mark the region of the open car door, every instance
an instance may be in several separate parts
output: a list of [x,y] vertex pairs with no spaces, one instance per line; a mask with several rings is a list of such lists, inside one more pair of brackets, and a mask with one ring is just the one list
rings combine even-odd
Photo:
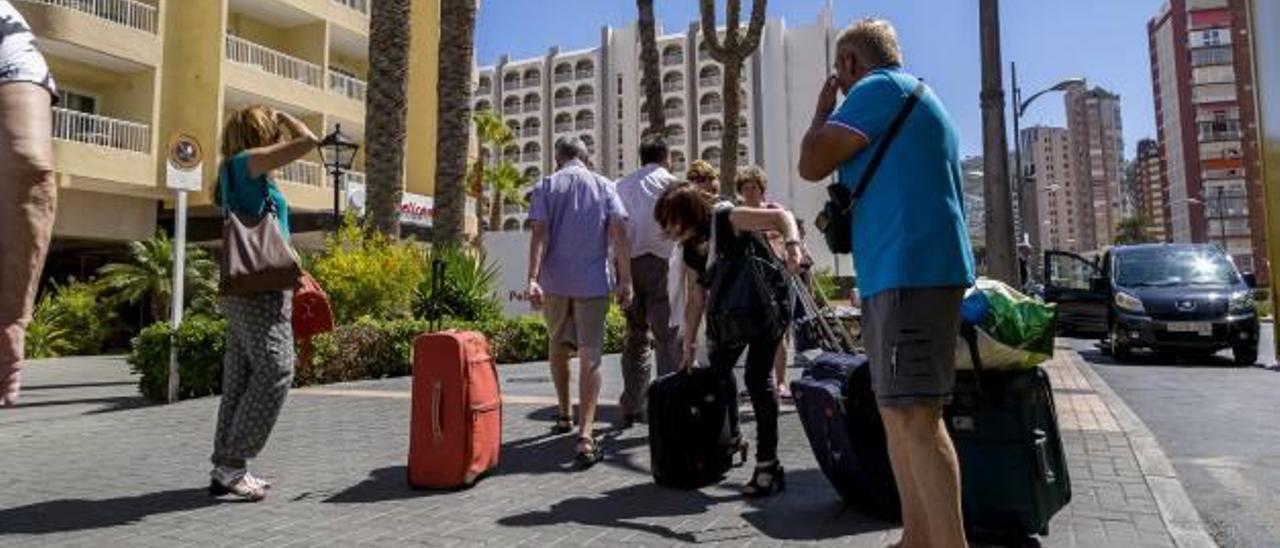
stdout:
[[1097,263],[1075,254],[1061,251],[1046,251],[1044,257],[1044,267],[1045,277],[1044,298],[1046,302],[1058,304],[1058,328],[1061,333],[1105,334],[1107,330],[1107,318],[1110,296],[1105,283],[1099,283],[1105,276]]

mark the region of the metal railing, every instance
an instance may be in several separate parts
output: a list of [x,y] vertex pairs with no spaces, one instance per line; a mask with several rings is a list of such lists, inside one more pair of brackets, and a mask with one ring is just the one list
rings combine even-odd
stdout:
[[53,107],[53,137],[57,139],[82,143],[140,153],[151,153],[151,129],[148,125],[79,112],[57,107]]
[[555,107],[560,108],[568,107],[573,106],[575,100],[571,97],[566,98],[557,98],[554,103]]
[[580,130],[590,130],[594,128],[594,120],[582,120],[575,123],[575,129]]
[[563,133],[568,132],[573,130],[573,124],[569,123],[559,123],[555,125],[555,133]]
[[526,113],[531,113],[536,112],[540,110],[540,103],[525,103],[522,110]]
[[665,93],[680,92],[685,90],[683,81],[674,81],[674,82],[663,83],[663,92]]
[[[344,187],[351,184],[366,184],[366,175],[364,172],[354,171],[348,171],[343,174],[343,181]],[[329,186],[326,182],[325,186]]]
[[541,152],[525,152],[522,157],[523,162],[539,162],[541,159]]
[[685,115],[685,111],[682,109],[665,109],[664,112],[666,118],[670,119],[683,118]]
[[701,107],[701,112],[704,114],[720,114],[723,110],[723,105],[720,103],[713,103],[711,104],[703,104]]
[[662,61],[663,66],[673,66],[681,64],[683,61],[683,54],[679,55],[664,55]]
[[334,71],[330,71],[329,76],[329,87],[330,91],[357,101],[365,102],[366,98],[367,84],[363,81]]
[[706,141],[718,141],[722,138],[723,134],[723,130],[709,130],[701,133],[701,140]]
[[322,88],[324,71],[320,66],[266,47],[233,35],[226,35],[226,58],[233,62],[254,66],[268,73],[318,88]]
[[669,145],[681,145],[685,144],[686,140],[684,134],[676,134],[672,135],[668,135],[666,139]]
[[334,2],[365,15],[369,15],[369,0],[331,0]]
[[525,137],[535,137],[539,135],[541,127],[539,126],[535,127],[527,127],[522,130],[522,135]]
[[157,32],[157,10],[155,6],[134,0],[24,0],[28,2],[49,5],[74,10],[138,30],[154,34]]
[[317,163],[303,160],[297,160],[280,168],[277,173],[278,178],[283,181],[318,187],[324,187],[329,186],[328,179],[325,175],[324,170],[322,165]]
[[591,104],[595,102],[594,94],[590,94],[588,95],[580,95],[575,98],[575,104],[580,105],[587,105]]
[[575,74],[572,70],[567,72],[558,72],[554,74],[554,83],[562,83],[571,81],[575,79]]
[[504,115],[515,115],[521,113],[521,106],[518,104],[514,105],[510,105],[504,106],[503,111]]
[[533,79],[527,79],[523,80],[523,87],[528,88],[535,88],[540,86],[541,82],[540,78],[535,78]]
[[709,77],[699,78],[700,86],[707,87],[712,87],[721,85],[722,79],[718,77]]
[[589,79],[594,77],[594,70],[590,70],[586,71],[576,71],[576,79]]

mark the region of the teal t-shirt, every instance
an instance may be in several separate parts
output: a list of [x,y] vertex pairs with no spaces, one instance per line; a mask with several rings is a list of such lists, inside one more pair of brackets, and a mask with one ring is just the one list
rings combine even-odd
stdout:
[[[948,113],[932,90],[926,90],[912,113],[908,116],[854,211],[853,258],[860,296],[865,299],[885,290],[973,285],[975,268],[964,216],[962,177],[958,152],[958,136]],[[870,144],[839,167],[840,182],[852,187],[861,176],[899,110],[916,87],[918,79],[896,67],[875,70],[857,83],[828,122],[865,135]]]
[[[220,206],[225,196],[225,202],[231,210],[241,215],[258,216],[263,215],[265,208],[265,201],[262,189],[264,185],[270,197],[276,206],[277,216],[281,231],[285,237],[290,237],[289,212],[287,201],[274,182],[265,174],[251,179],[248,164],[249,154],[242,151],[232,156],[222,167],[219,173],[220,195]],[[234,182],[227,179],[229,173],[232,178]]]

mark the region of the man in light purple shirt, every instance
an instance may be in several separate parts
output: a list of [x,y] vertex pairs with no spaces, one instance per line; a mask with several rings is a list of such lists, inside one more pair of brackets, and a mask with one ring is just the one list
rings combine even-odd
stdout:
[[682,348],[677,329],[670,324],[670,307],[667,283],[669,259],[673,251],[673,245],[655,219],[653,212],[659,197],[677,179],[668,171],[669,149],[663,138],[653,136],[643,139],[639,151],[643,167],[617,181],[617,193],[630,215],[627,222],[631,269],[634,277],[634,303],[625,311],[627,328],[621,361],[625,388],[620,400],[624,429],[644,420],[647,406],[646,396],[652,368],[648,362],[651,331],[656,344],[656,364],[659,375],[675,372],[682,359]]
[[[549,334],[549,359],[559,404],[554,431],[562,434],[572,430],[568,389],[570,377],[568,364],[571,350],[577,348],[579,360],[580,439],[576,450],[578,464],[585,469],[603,458],[599,443],[593,436],[593,426],[601,380],[599,373],[611,284],[610,255],[624,259],[631,256],[626,233],[627,214],[610,180],[589,170],[583,161],[588,155],[585,144],[578,138],[561,138],[556,142],[555,151],[558,171],[538,183],[533,190],[529,218],[533,222],[528,278],[528,298],[535,308],[542,307]],[[630,261],[620,259],[617,263],[617,294],[619,303],[625,308],[630,307],[632,294]]]

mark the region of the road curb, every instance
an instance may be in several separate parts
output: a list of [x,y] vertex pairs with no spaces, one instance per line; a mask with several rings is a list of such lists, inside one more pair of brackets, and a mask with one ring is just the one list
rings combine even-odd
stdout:
[[1108,407],[1128,438],[1146,482],[1154,498],[1160,515],[1176,545],[1181,548],[1213,548],[1218,546],[1209,533],[1181,483],[1173,466],[1154,435],[1145,424],[1093,368],[1073,349],[1068,349],[1074,356],[1077,368]]

